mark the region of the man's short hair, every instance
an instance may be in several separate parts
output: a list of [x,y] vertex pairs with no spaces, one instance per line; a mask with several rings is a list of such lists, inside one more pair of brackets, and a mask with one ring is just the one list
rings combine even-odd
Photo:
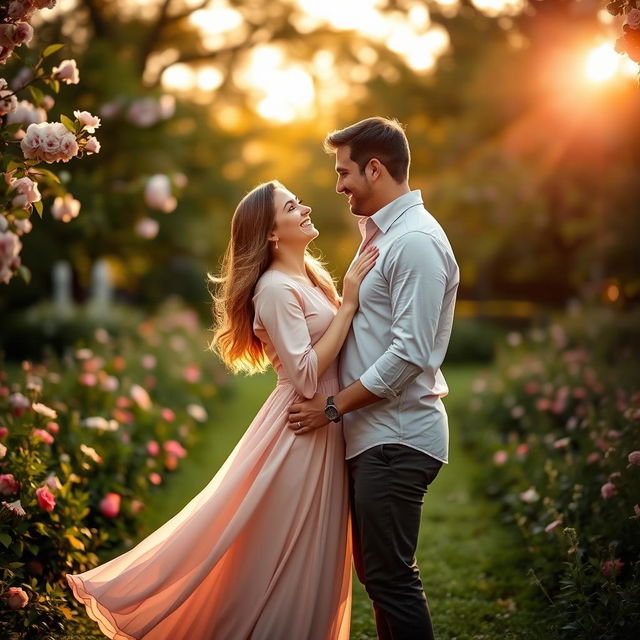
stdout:
[[371,117],[358,122],[343,129],[337,130],[327,135],[324,141],[324,148],[327,153],[335,153],[338,147],[350,146],[350,159],[357,163],[361,173],[370,159],[375,157],[384,165],[391,176],[399,183],[407,180],[410,161],[410,154],[408,142],[402,125],[395,119],[389,119],[381,117]]

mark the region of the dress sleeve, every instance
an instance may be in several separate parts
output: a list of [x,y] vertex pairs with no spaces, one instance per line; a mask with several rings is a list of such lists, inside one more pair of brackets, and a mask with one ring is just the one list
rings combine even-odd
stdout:
[[286,375],[292,382],[297,392],[309,400],[316,392],[318,363],[317,354],[313,347],[299,292],[291,284],[279,282],[263,286],[254,299],[255,317],[267,332]]

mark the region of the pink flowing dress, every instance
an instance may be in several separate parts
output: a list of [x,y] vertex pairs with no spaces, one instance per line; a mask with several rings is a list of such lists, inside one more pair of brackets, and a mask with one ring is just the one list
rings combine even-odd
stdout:
[[120,640],[348,640],[351,620],[352,554],[347,472],[341,421],[298,436],[288,427],[288,406],[317,392],[330,396],[339,390],[337,360],[317,379],[317,355],[312,346],[322,335],[338,311],[320,288],[302,284],[282,272],[271,269],[262,274],[254,291],[255,318],[253,327],[277,373],[279,381],[228,458],[209,483],[180,512],[124,554],[83,573],[65,575],[73,593],[107,637]]

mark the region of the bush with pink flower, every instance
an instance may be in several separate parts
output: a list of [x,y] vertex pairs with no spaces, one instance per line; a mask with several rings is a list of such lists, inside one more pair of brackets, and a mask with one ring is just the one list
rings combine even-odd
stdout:
[[[503,347],[494,372],[475,383],[469,412],[474,426],[464,437],[488,458],[486,483],[491,494],[504,505],[503,518],[521,531],[523,542],[530,551],[531,572],[545,598],[550,598],[549,623],[557,635],[571,632],[571,638],[627,638],[640,632],[640,455],[640,368],[640,318],[637,312],[616,315],[606,310],[581,310],[544,330],[535,328],[530,337]],[[487,424],[487,429],[476,429],[477,424]]]
[[[111,336],[104,328],[96,331],[92,341],[76,345],[65,357],[49,356],[42,362],[23,361],[18,369],[0,367],[0,554],[3,560],[0,576],[0,638],[17,637],[27,619],[40,630],[55,630],[53,637],[62,637],[72,618],[64,573],[77,573],[94,566],[115,547],[130,545],[141,525],[150,492],[161,492],[197,442],[202,419],[211,414],[228,378],[220,364],[197,341],[205,330],[194,332],[191,324],[179,326],[180,313],[174,309],[167,314],[140,322],[134,335]],[[201,371],[201,377],[185,379],[184,370]]]

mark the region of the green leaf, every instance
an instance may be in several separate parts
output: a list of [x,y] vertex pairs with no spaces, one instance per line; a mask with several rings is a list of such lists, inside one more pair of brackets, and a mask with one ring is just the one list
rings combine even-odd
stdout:
[[10,535],[6,533],[0,533],[0,543],[2,543],[7,549],[12,542],[12,539]]
[[11,171],[11,170],[24,167],[24,163],[11,159],[13,160],[10,160],[7,166],[7,171]]
[[85,550],[85,546],[84,543],[74,536],[70,534],[66,534],[65,537],[70,542],[71,546],[75,549],[81,550]]
[[31,279],[31,272],[28,267],[24,266],[26,265],[21,265],[18,269],[18,273],[23,279],[26,284],[29,284]]
[[43,212],[43,208],[42,201],[37,201],[33,203],[34,207],[41,219],[42,219]]
[[59,184],[61,182],[58,176],[53,172],[47,169],[42,167],[38,167],[33,173],[44,176],[50,179]]
[[53,79],[51,83],[51,86],[55,93],[59,93],[60,89],[60,83],[57,79]]
[[76,128],[74,123],[70,118],[63,114],[61,114],[60,117],[60,121],[65,125],[68,130],[75,134],[76,132]]
[[57,43],[59,44],[54,44],[47,46],[44,50],[41,57],[45,58],[51,55],[59,50],[65,46],[64,44],[61,44]]
[[40,105],[44,97],[44,93],[38,88],[32,85],[31,84],[28,88],[31,95],[33,101],[36,105]]

